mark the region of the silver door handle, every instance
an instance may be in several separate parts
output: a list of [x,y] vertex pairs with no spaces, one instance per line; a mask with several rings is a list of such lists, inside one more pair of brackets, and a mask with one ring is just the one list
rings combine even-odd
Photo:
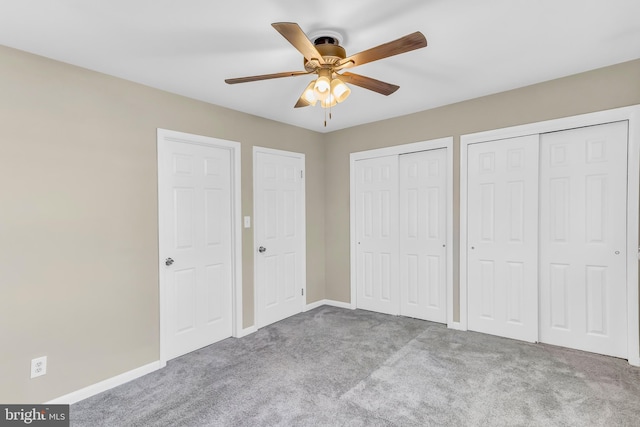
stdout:
[[258,249],[258,252],[263,253],[266,251],[266,248],[262,246],[261,245]]
[[167,266],[171,266],[174,262],[175,261],[171,258],[167,258],[165,261],[165,265]]

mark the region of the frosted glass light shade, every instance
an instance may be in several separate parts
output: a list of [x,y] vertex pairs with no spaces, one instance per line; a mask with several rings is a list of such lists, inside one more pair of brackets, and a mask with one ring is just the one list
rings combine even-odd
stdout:
[[315,93],[314,88],[316,81],[312,81],[303,92],[303,99],[307,102],[312,106],[315,106],[318,100]]
[[321,100],[321,107],[324,108],[329,108],[335,106],[337,103],[336,97],[331,94],[326,98],[327,99]]
[[320,76],[316,81],[314,87],[314,91],[317,99],[324,100],[329,96],[331,87],[330,79],[325,76]]
[[343,82],[339,79],[335,79],[331,81],[331,93],[338,103],[342,102],[347,99],[351,92],[350,88]]

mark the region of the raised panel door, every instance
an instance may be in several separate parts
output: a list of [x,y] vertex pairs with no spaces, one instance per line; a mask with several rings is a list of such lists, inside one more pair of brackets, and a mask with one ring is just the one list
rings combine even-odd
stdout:
[[446,323],[446,229],[447,225],[446,210],[447,199],[446,190],[446,148],[399,155],[399,246],[400,314],[408,316],[442,323]]
[[357,267],[356,299],[358,308],[390,314],[399,314],[398,279],[398,155],[356,161],[356,202],[357,228],[356,232],[357,246],[356,253]]
[[304,283],[303,267],[305,254],[304,241],[304,182],[303,177],[304,157],[282,153],[256,151],[254,170],[257,178],[255,182],[255,242],[257,250],[255,254],[255,281],[258,327],[265,326],[301,312],[305,300],[302,294]]
[[541,135],[540,214],[540,315],[540,338],[542,342],[620,357],[627,357],[626,246],[627,122],[618,122]]
[[162,214],[166,215],[167,235],[167,250],[174,262],[166,267],[166,317],[167,359],[173,358],[231,336],[232,330],[232,315],[231,166],[230,151],[226,149],[168,140],[168,149],[163,166],[167,185],[160,189]]
[[468,230],[467,267],[468,329],[476,331],[533,342],[538,339],[537,284],[538,135],[471,144],[468,148],[468,197],[467,204]]

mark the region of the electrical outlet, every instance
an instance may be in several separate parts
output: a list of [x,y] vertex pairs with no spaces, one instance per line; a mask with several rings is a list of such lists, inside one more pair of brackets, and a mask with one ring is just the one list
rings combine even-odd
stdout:
[[31,378],[39,377],[46,374],[47,362],[47,356],[36,358],[31,360]]

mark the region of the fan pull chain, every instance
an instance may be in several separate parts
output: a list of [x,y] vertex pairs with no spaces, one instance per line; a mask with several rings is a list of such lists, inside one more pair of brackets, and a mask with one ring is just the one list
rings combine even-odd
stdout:
[[329,118],[331,121],[332,117],[332,107],[330,102],[329,113]]

